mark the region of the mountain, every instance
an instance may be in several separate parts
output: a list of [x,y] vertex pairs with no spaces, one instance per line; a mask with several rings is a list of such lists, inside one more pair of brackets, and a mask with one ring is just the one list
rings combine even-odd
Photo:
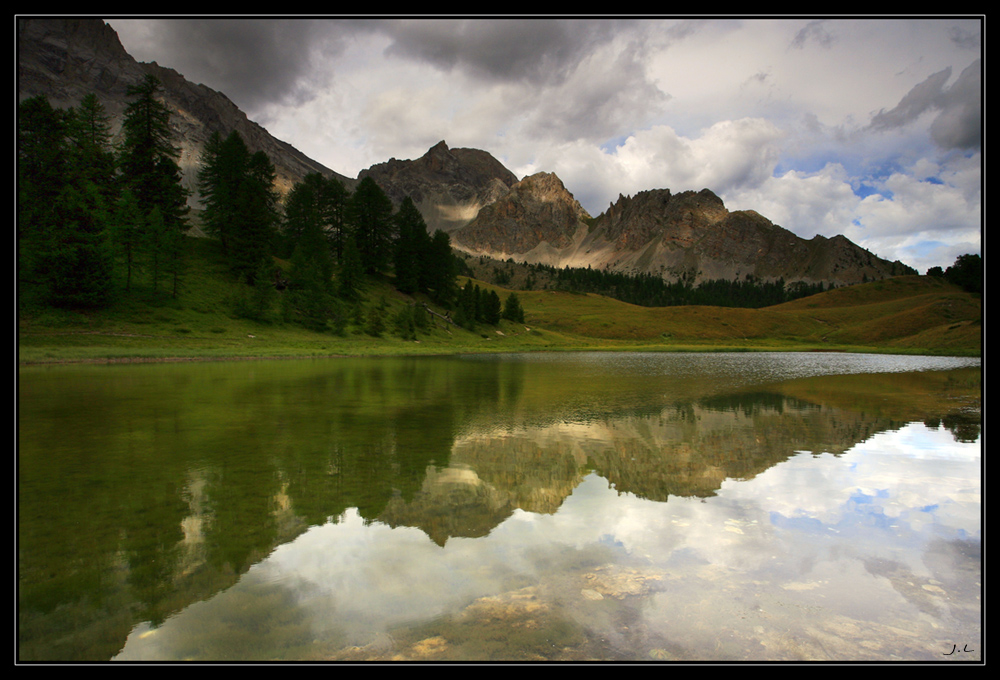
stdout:
[[[276,168],[280,193],[284,193],[311,171],[337,178],[352,192],[359,179],[370,176],[397,205],[410,195],[431,232],[440,229],[450,233],[455,248],[475,255],[556,266],[585,267],[695,279],[740,279],[749,275],[760,279],[851,284],[915,271],[899,263],[880,259],[841,236],[804,240],[752,211],[728,211],[720,198],[707,189],[673,194],[667,189],[656,189],[620,198],[601,215],[591,218],[554,174],[542,173],[519,179],[485,150],[448,147],[442,140],[416,160],[391,159],[360,172],[357,180],[336,174],[254,123],[224,94],[187,80],[173,69],[136,61],[126,52],[112,27],[99,19],[18,19],[18,99],[44,95],[57,107],[76,106],[87,93],[96,93],[111,119],[113,135],[118,135],[123,113],[130,100],[126,90],[151,73],[163,83],[162,97],[169,109],[186,188],[193,189],[203,147],[213,133],[239,132],[252,152],[265,151]],[[199,207],[199,195],[193,191],[189,204]]]
[[449,232],[463,226],[476,217],[480,210],[508,192],[511,186],[517,182],[517,177],[490,154],[482,150],[461,148],[449,149],[445,141],[440,141],[417,160],[398,160],[394,158],[361,171],[358,178],[371,177],[397,205],[408,195],[422,214],[431,233],[438,229]]
[[668,188],[645,191],[632,196],[622,196],[598,217],[591,219],[555,176],[543,173],[527,178],[513,187],[510,193],[480,211],[476,219],[453,234],[454,246],[471,254],[562,267],[590,268],[633,273],[656,274],[670,280],[686,277],[696,282],[711,279],[742,279],[749,275],[758,279],[832,283],[845,285],[916,272],[903,264],[880,259],[842,236],[805,240],[751,210],[730,212],[719,197],[707,189],[672,194]]
[[[64,108],[78,105],[85,95],[92,92],[97,95],[112,122],[112,133],[117,139],[123,114],[130,100],[127,87],[139,84],[148,73],[157,76],[163,87],[161,94],[172,115],[170,121],[181,154],[178,162],[184,175],[183,184],[193,191],[202,148],[214,131],[224,136],[235,130],[242,136],[251,152],[265,151],[275,166],[279,188],[283,193],[310,172],[336,177],[352,190],[356,181],[335,173],[288,144],[271,136],[264,128],[252,121],[225,95],[203,85],[190,82],[174,70],[151,63],[138,62],[126,52],[113,28],[100,19],[18,18],[17,30],[18,68],[18,101],[34,96],[45,96],[53,106]],[[192,191],[191,205],[198,206],[198,194]]]

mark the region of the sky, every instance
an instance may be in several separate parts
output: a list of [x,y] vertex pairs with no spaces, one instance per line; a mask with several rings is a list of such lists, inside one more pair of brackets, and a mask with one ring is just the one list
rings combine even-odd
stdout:
[[714,191],[731,210],[754,210],[801,237],[844,235],[882,258],[901,261],[923,273],[931,266],[949,267],[961,253],[982,253],[982,17],[734,18],[313,18],[283,17],[107,19],[133,58],[175,69],[185,77],[224,93],[252,120],[332,170],[349,177],[387,159],[416,159],[437,143],[486,150],[520,178],[539,172],[554,172],[593,217],[603,212],[620,197],[654,189]]

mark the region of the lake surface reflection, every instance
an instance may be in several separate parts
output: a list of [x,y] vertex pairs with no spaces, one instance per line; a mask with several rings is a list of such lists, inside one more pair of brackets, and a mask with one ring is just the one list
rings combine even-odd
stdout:
[[981,367],[978,359],[825,354],[584,354],[527,355],[21,368],[19,372],[18,553],[18,643],[20,660],[828,660],[967,661],[981,660]]

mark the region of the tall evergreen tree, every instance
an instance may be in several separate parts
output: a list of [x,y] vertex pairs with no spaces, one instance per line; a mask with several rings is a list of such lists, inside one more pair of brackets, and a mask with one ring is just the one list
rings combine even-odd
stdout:
[[484,308],[483,319],[485,323],[496,326],[500,321],[502,316],[502,304],[500,299],[495,290],[491,290],[486,295],[484,301]]
[[81,186],[67,184],[56,204],[57,234],[50,260],[49,294],[51,303],[71,307],[98,307],[107,304],[111,297],[113,257],[106,227],[108,218],[97,185],[88,182]]
[[439,304],[449,309],[454,302],[458,291],[456,280],[456,271],[449,236],[446,232],[437,229],[432,237],[425,262],[424,270],[427,275],[428,287],[431,297]]
[[111,146],[111,124],[105,109],[95,94],[91,93],[86,95],[77,107],[68,111],[68,134],[72,151],[71,158],[74,173],[82,180],[94,183],[108,204],[115,202],[115,161]]
[[515,292],[511,292],[505,302],[502,315],[503,318],[514,322],[524,323],[524,312],[519,299]]
[[218,239],[224,252],[229,252],[230,244],[237,222],[241,187],[248,171],[250,152],[239,132],[233,131],[224,139],[219,132],[214,132],[204,147],[197,177],[197,185],[204,207],[202,218],[206,233]]
[[65,306],[100,306],[111,300],[113,255],[108,238],[108,186],[111,180],[103,137],[97,136],[94,144],[85,147],[77,125],[78,115],[75,110],[57,111],[41,96],[19,103],[17,163],[18,167],[18,283],[25,299]]
[[271,258],[278,219],[277,206],[277,194],[274,188],[276,173],[273,165],[263,151],[258,151],[249,158],[244,178],[237,195],[236,222],[233,232],[233,248],[230,254],[231,265],[236,275],[251,282],[262,264]]
[[175,159],[179,157],[179,150],[171,144],[172,133],[169,126],[170,111],[156,96],[160,89],[160,81],[154,76],[148,74],[141,84],[128,87],[127,93],[133,100],[126,108],[122,125],[123,139],[120,150],[119,164],[124,182],[130,187],[144,210],[151,211],[154,205],[159,207],[165,221],[171,227],[178,227],[187,211],[185,206],[186,192],[180,185],[180,171]]
[[181,269],[180,264],[170,258],[180,257],[182,252],[178,238],[185,228],[187,190],[181,185],[181,172],[176,160],[180,152],[171,143],[172,134],[169,125],[170,111],[156,96],[160,89],[160,82],[155,76],[147,75],[140,85],[130,86],[126,92],[134,99],[126,109],[122,125],[123,139],[119,151],[119,164],[123,185],[122,190],[127,189],[134,195],[141,213],[148,216],[144,243],[154,290],[158,287],[160,276],[168,266],[175,276],[174,291]]
[[23,301],[36,298],[46,298],[52,271],[50,257],[58,243],[57,201],[61,195],[68,171],[68,160],[66,140],[67,125],[64,114],[52,107],[44,97],[34,97],[21,102],[18,107],[17,161],[17,248],[19,299]]
[[203,219],[206,232],[219,239],[223,251],[228,254],[232,271],[237,277],[252,283],[261,264],[271,255],[277,233],[278,215],[278,198],[274,187],[276,172],[269,158],[263,151],[251,153],[240,134],[234,130],[224,139],[217,133],[212,135],[204,150],[197,182],[204,206]]
[[397,289],[404,293],[427,292],[429,279],[426,269],[431,239],[427,232],[426,225],[422,216],[408,195],[403,201],[395,217],[398,235],[395,246],[395,273]]
[[391,262],[395,237],[394,223],[392,217],[392,203],[386,194],[371,178],[366,176],[359,183],[351,199],[350,206],[350,213],[357,245],[363,267],[367,273],[374,274],[384,269]]
[[358,302],[362,297],[364,285],[364,267],[355,240],[351,234],[345,241],[345,249],[339,268],[337,284],[337,296],[349,302]]

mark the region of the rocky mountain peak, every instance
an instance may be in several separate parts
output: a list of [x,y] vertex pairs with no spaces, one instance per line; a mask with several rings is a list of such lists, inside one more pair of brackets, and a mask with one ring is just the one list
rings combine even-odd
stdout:
[[398,204],[408,195],[422,213],[429,230],[442,229],[450,232],[465,225],[474,218],[482,207],[491,203],[504,194],[517,182],[517,177],[487,152],[475,149],[451,148],[442,140],[429,149],[423,156],[413,160],[400,160],[393,158],[386,162],[374,165],[359,174],[359,179],[369,176],[382,188],[394,203]]
[[[474,221],[454,233],[454,244],[459,248],[476,253],[493,253],[496,258],[528,253],[543,244],[549,250],[569,247],[582,228],[586,229],[583,221],[589,219],[589,215],[554,173],[541,172],[525,178],[512,186],[509,192],[481,210]],[[547,261],[543,256],[540,261]]]

